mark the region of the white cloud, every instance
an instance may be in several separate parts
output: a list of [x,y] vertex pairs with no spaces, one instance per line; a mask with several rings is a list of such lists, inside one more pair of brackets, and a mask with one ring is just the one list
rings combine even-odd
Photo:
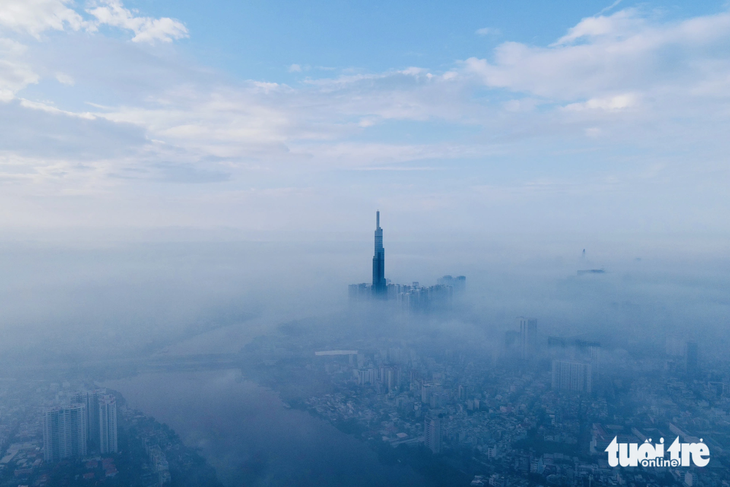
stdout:
[[61,31],[69,29],[75,31],[83,29],[94,31],[103,25],[134,31],[133,42],[169,42],[173,40],[188,37],[188,31],[180,21],[165,17],[161,18],[142,17],[125,8],[120,0],[97,0],[85,11],[93,18],[85,20],[80,13],[74,10],[74,0],[1,0],[0,5],[0,26],[14,31],[27,33],[39,39],[42,33],[48,30],[56,30]]
[[612,111],[621,110],[634,107],[638,104],[639,97],[634,94],[628,93],[609,97],[599,98],[593,98],[581,103],[575,103],[567,105],[564,109],[571,111],[593,110],[598,109],[608,111]]
[[13,99],[16,93],[25,87],[30,84],[37,83],[40,78],[28,64],[22,60],[27,48],[20,43],[7,39],[0,38],[0,101],[8,101]]
[[555,46],[568,44],[580,39],[589,40],[594,40],[600,38],[605,38],[618,39],[633,34],[646,27],[646,22],[638,13],[637,9],[627,9],[616,13],[610,16],[603,16],[601,15],[582,19],[576,26],[569,29],[568,33],[553,44]]
[[55,77],[58,82],[65,85],[70,86],[74,86],[75,82],[74,78],[67,74],[59,72],[60,73],[56,73]]
[[23,64],[2,60],[0,60],[0,101],[5,101],[12,100],[17,92],[29,84],[37,83],[40,77],[29,67]]
[[[384,170],[451,169],[449,187],[461,193],[471,177],[485,181],[496,175],[507,186],[528,188],[530,193],[566,192],[564,186],[543,181],[561,181],[560,169],[579,164],[593,179],[625,176],[625,168],[659,163],[674,169],[677,180],[712,163],[721,176],[712,181],[730,181],[723,158],[729,149],[724,130],[730,117],[730,61],[727,54],[727,13],[670,23],[644,17],[639,10],[624,11],[582,20],[554,44],[540,47],[517,43],[502,43],[488,60],[475,58],[438,70],[416,67],[372,73],[352,70],[290,85],[263,81],[226,82],[217,74],[131,43],[88,36],[61,36],[69,42],[28,42],[30,53],[18,42],[0,39],[0,94],[12,102],[1,104],[3,134],[0,179],[44,189],[49,195],[88,194],[149,191],[147,203],[160,204],[152,184],[163,181],[183,183],[204,182],[255,193],[287,185],[311,185],[307,194],[327,194],[343,170]],[[83,30],[106,24],[133,31],[135,41],[165,41],[187,32],[153,24],[116,2],[101,2],[89,8]],[[94,107],[92,114],[65,100],[38,100],[17,91],[41,78],[36,72],[69,86],[62,91]],[[354,200],[394,189],[346,186],[341,191]],[[228,207],[227,197],[198,185],[194,190],[200,201],[221,201],[217,209]],[[184,215],[172,204],[164,211],[192,223],[226,211]],[[403,183],[404,198],[423,197],[422,187]],[[290,72],[322,73],[305,65],[291,65]],[[302,191],[280,191],[280,198],[300,198]],[[692,167],[676,155],[692,153]],[[425,184],[440,185],[437,173]],[[584,175],[575,176],[575,187],[581,187]],[[330,172],[326,178],[316,179],[319,172]]]
[[296,72],[302,72],[302,67],[298,64],[293,64],[289,67],[288,71],[293,73]]
[[619,5],[622,1],[623,0],[615,0],[613,3],[606,7],[605,7],[598,12],[597,16],[603,15],[605,13],[611,10],[612,10]]
[[475,33],[477,35],[482,36],[493,35],[497,35],[500,33],[499,29],[494,28],[490,27],[479,28]]
[[726,12],[675,23],[651,24],[635,10],[624,10],[607,17],[601,16],[584,19],[556,43],[549,47],[536,47],[514,42],[506,42],[497,47],[493,61],[471,57],[464,62],[465,71],[477,76],[489,87],[502,88],[556,100],[570,101],[582,98],[595,98],[617,92],[636,92],[662,87],[678,86],[685,90],[705,76],[695,70],[699,61],[714,59],[719,63],[715,68],[730,71],[730,64],[720,48],[730,40],[730,14]]
[[24,99],[20,99],[19,102],[22,107],[38,110],[53,114],[61,114],[70,117],[76,117],[91,120],[97,119],[94,115],[88,112],[80,112],[82,113],[66,111],[45,103],[37,102]]
[[152,42],[156,41],[169,42],[173,40],[188,37],[188,32],[185,26],[179,21],[169,18],[136,17],[133,12],[125,8],[120,0],[99,0],[96,6],[86,10],[89,14],[96,18],[99,24],[112,26],[130,30],[135,33],[134,42]]
[[3,0],[0,4],[0,26],[19,32],[25,32],[37,38],[46,30],[64,30],[68,28],[75,30],[81,29],[85,24],[81,16],[69,6],[73,4],[73,0]]

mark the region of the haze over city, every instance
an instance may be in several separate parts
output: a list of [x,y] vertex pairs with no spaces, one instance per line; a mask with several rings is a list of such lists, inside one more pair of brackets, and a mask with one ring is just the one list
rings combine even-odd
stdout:
[[[362,485],[583,486],[628,484],[726,487],[730,467],[729,244],[730,11],[727,2],[416,2],[121,0],[0,0],[0,485]],[[613,465],[611,448],[658,439],[676,438],[711,462],[653,467]]]

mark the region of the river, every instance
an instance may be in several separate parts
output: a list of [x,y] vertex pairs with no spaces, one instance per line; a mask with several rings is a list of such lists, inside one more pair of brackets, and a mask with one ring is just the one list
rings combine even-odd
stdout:
[[305,412],[287,408],[276,393],[244,378],[239,370],[218,370],[216,371],[143,374],[130,378],[105,382],[104,386],[121,392],[130,406],[154,417],[174,429],[186,445],[200,448],[200,452],[217,471],[219,479],[227,486],[421,486],[424,479],[407,466],[383,464],[365,443],[336,429],[328,423]]

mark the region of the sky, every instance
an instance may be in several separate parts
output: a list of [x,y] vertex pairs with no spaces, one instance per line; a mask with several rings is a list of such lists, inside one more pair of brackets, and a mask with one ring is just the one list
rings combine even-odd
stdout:
[[385,231],[429,235],[586,234],[614,239],[670,238],[683,248],[727,250],[730,174],[730,7],[727,2],[469,1],[318,1],[0,0],[0,231],[6,234],[21,230],[61,231],[180,228],[216,231],[315,233],[372,231],[375,209],[381,209]]

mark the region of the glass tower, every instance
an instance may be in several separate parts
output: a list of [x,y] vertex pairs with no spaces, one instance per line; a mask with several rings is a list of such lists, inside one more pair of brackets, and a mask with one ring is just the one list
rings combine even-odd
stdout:
[[372,290],[375,295],[384,296],[387,294],[387,288],[385,276],[385,253],[383,245],[383,231],[380,225],[380,215],[378,210],[376,213],[376,226],[374,242],[373,273]]

